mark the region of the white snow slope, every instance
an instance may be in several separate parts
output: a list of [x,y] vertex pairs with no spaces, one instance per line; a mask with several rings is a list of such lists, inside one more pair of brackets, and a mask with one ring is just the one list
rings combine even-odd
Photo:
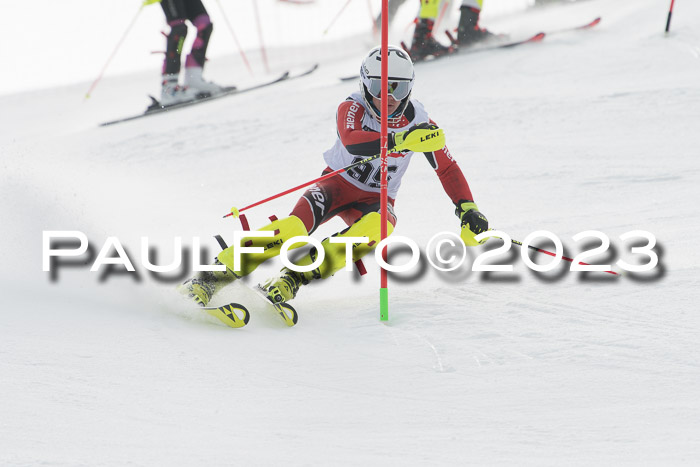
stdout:
[[[660,265],[640,278],[562,272],[569,264],[539,277],[527,268],[513,246],[515,272],[486,275],[468,270],[480,248],[469,252],[470,262],[456,272],[439,274],[432,268],[390,279],[390,321],[378,321],[379,266],[369,257],[367,276],[341,271],[331,279],[304,287],[295,301],[301,319],[293,329],[255,308],[249,326],[236,331],[206,319],[183,303],[171,283],[155,281],[140,264],[140,236],[148,236],[158,249],[160,264],[171,261],[175,236],[190,246],[195,235],[214,253],[216,232],[230,240],[239,224],[220,215],[317,176],[324,167],[321,155],[333,142],[335,108],[357,85],[336,79],[357,70],[362,52],[328,63],[308,78],[150,118],[101,129],[98,123],[143,109],[145,89],[153,89],[152,73],[108,78],[89,104],[80,103],[87,84],[0,97],[2,297],[0,317],[0,465],[696,465],[700,459],[699,266],[700,28],[699,2],[677,2],[672,35],[663,37],[667,0],[592,0],[499,19],[486,26],[517,35],[575,25],[602,14],[604,22],[594,30],[553,35],[540,44],[452,58],[417,66],[415,93],[446,132],[449,144],[490,224],[520,240],[542,228],[558,234],[571,256],[582,249],[571,237],[584,230],[600,230],[611,238],[617,253],[590,258],[593,263],[646,262],[618,238],[627,231],[646,230],[657,236]],[[395,234],[411,237],[423,248],[435,233],[459,231],[454,209],[429,165],[417,155],[405,177],[396,208],[399,220]],[[88,266],[59,269],[56,282],[41,269],[42,231],[77,230],[86,233],[96,253],[111,235],[124,244],[139,274],[112,274],[103,279]],[[269,215],[287,216],[298,193],[250,211],[251,225],[261,226]],[[278,258],[254,272],[252,285],[280,269]],[[244,292],[234,284],[216,302],[236,301]],[[334,219],[315,234],[320,239],[344,227]],[[211,61],[213,78],[225,61]]]

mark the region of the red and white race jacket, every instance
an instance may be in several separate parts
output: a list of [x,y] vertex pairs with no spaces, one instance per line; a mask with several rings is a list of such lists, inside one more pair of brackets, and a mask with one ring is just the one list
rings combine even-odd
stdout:
[[[333,146],[324,153],[324,158],[329,167],[334,170],[350,165],[366,157],[380,153],[380,124],[367,109],[360,93],[356,91],[337,108],[337,128],[338,138]],[[464,200],[473,200],[469,186],[461,170],[445,146],[441,150],[424,154],[440,179],[446,193],[455,204]],[[379,158],[344,172],[340,175],[361,190],[372,192],[379,192],[381,178]],[[401,184],[401,179],[409,165],[413,152],[391,153],[388,160],[388,197],[395,199]],[[411,99],[401,119],[397,121],[389,120],[389,133],[404,131],[417,123],[428,122],[433,123],[423,105],[415,99]]]

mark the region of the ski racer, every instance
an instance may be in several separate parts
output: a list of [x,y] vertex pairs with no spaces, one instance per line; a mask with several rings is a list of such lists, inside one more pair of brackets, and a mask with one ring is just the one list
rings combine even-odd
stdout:
[[[438,56],[452,52],[452,47],[448,47],[441,44],[434,38],[433,33],[436,18],[438,17],[440,0],[421,0],[421,5],[417,19],[410,51],[411,55],[417,62],[429,56]],[[469,46],[493,35],[485,29],[482,29],[477,25],[482,7],[483,0],[463,0],[460,9],[460,18],[457,30],[457,46]]]
[[[222,86],[203,80],[202,73],[206,58],[206,51],[213,28],[212,22],[201,0],[155,0],[160,2],[170,29],[167,39],[166,54],[162,70],[161,106],[167,106],[201,97],[215,95],[222,92]],[[178,82],[181,66],[181,52],[187,32],[186,19],[197,28],[197,36],[185,61],[184,85],[180,86]]]
[[[349,226],[331,237],[369,237],[368,243],[352,243],[352,260],[357,261],[372,250],[380,240],[381,223],[380,208],[380,159],[374,159],[311,186],[299,199],[288,217],[273,221],[259,230],[274,232],[274,237],[244,237],[240,246],[263,248],[263,252],[242,255],[242,267],[234,271],[234,245],[223,250],[218,256],[214,264],[227,266],[224,272],[202,272],[180,285],[180,291],[205,307],[215,293],[233,280],[250,274],[259,264],[279,254],[283,242],[295,236],[307,236],[333,217],[339,217]],[[422,104],[411,97],[414,80],[414,67],[409,55],[400,47],[388,46],[389,103],[388,174],[389,209],[387,231],[391,233],[396,222],[393,206],[404,174],[414,153],[412,149],[417,145],[415,136],[434,134],[438,127],[430,118]],[[323,154],[327,167],[323,173],[331,172],[380,153],[381,65],[380,47],[371,50],[361,64],[360,89],[339,105],[336,118],[338,136],[333,146]],[[479,211],[464,175],[444,144],[444,136],[441,149],[424,154],[456,209],[461,225],[461,238],[467,246],[477,246],[476,235],[488,230],[488,220]],[[301,286],[320,279],[326,279],[344,267],[346,260],[346,247],[344,243],[331,243],[328,237],[321,242],[326,257],[320,266],[308,272],[298,272],[285,268],[261,286],[272,303],[282,303],[293,299]],[[318,252],[313,248],[296,263],[299,267],[314,264]]]

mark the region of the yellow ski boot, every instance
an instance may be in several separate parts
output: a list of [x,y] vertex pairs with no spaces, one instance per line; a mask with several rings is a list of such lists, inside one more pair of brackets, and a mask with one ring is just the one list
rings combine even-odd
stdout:
[[[194,277],[184,282],[178,287],[178,291],[182,294],[190,298],[197,304],[203,307],[207,306],[213,295],[224,287],[240,277],[227,268],[226,271],[206,271],[200,272]],[[222,264],[218,259],[214,261],[214,265],[220,265]]]
[[279,275],[269,279],[264,283],[260,285],[267,295],[268,299],[274,304],[287,302],[295,298],[301,286],[309,283],[309,279],[305,278],[305,273],[297,272],[291,270],[285,267],[281,270]]
[[[324,260],[319,267],[307,272],[296,272],[285,267],[280,271],[279,275],[270,279],[260,286],[273,304],[284,303],[295,298],[301,286],[308,284],[311,280],[328,278],[346,266],[346,248],[344,243],[331,243],[328,237],[321,242],[324,255]],[[352,261],[357,261],[374,249],[375,245],[381,240],[380,233],[381,217],[379,213],[373,212],[364,216],[345,230],[332,236],[335,237],[366,237],[368,241],[364,243],[356,243],[352,245]],[[318,253],[315,247],[310,252],[304,256],[297,262],[297,266],[307,266],[312,264],[316,261]],[[392,223],[387,223],[388,235],[394,231]]]

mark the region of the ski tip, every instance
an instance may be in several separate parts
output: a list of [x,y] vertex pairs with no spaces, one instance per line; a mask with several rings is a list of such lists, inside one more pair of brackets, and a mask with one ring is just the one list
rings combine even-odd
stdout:
[[237,303],[231,303],[218,307],[204,307],[203,310],[208,314],[218,319],[227,326],[234,328],[240,328],[246,326],[250,319],[250,314],[246,307]]
[[292,305],[282,302],[284,303],[273,303],[273,305],[287,326],[291,327],[297,324],[298,320],[298,315],[295,309]]
[[[247,308],[241,304],[235,303],[230,303],[221,307],[217,308],[224,313],[226,317],[229,321],[223,321],[228,325],[235,328],[240,327],[247,325],[250,319],[250,314]],[[243,317],[239,316],[242,313]]]
[[311,67],[300,73],[299,73],[289,77],[292,78],[297,78],[306,76],[311,74],[318,69],[320,65],[319,63],[314,63]]
[[249,322],[250,318],[250,314],[246,308],[239,304],[234,304],[232,305],[237,305],[237,308],[243,310],[245,313],[245,315],[243,319],[244,324],[247,325]]
[[597,25],[602,21],[602,16],[601,18],[600,16],[596,18],[588,24],[582,27],[581,29],[585,29],[593,27]]
[[[547,33],[540,32],[526,39],[495,46],[495,48],[502,49],[512,48],[518,46],[525,44],[542,41],[545,37]],[[488,50],[490,49],[485,49]]]

